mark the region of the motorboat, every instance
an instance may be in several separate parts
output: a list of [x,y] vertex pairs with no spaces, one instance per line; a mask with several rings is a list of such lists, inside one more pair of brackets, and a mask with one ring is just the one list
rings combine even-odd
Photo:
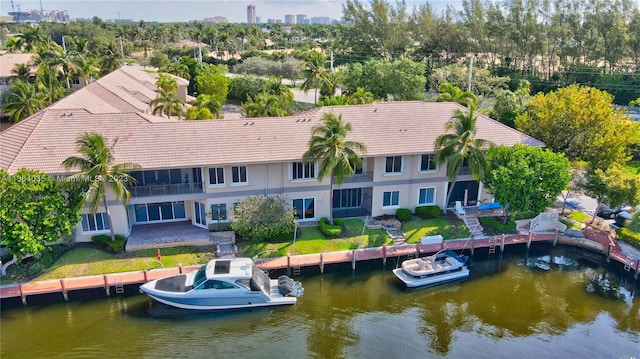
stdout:
[[469,270],[466,265],[467,257],[457,255],[456,253],[448,249],[444,249],[430,256],[402,261],[401,268],[393,269],[393,273],[410,288],[439,284],[456,280],[463,279],[469,276]]
[[140,286],[140,291],[146,294],[158,302],[171,306],[184,309],[211,310],[249,308],[280,305],[294,304],[303,293],[303,289],[300,283],[285,275],[281,276],[277,279],[271,279],[264,271],[257,267],[254,261],[250,258],[233,258],[231,259],[215,259],[202,266],[194,272],[175,275],[151,281]]

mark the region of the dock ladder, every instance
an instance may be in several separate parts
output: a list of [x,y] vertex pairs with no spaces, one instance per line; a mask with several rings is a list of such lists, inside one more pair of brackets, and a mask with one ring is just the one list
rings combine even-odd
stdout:
[[122,276],[117,276],[114,285],[116,293],[117,294],[124,294],[124,287],[123,280]]
[[489,243],[488,252],[490,254],[494,254],[496,250],[496,245],[494,239],[492,238]]

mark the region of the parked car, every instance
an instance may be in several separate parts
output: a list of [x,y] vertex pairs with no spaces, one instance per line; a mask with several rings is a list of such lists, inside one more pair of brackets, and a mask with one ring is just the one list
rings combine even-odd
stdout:
[[635,209],[631,206],[625,205],[612,208],[607,205],[601,205],[597,213],[598,216],[602,218],[609,219],[614,219],[618,213],[625,211],[627,212],[631,212]]
[[628,224],[631,220],[632,219],[632,215],[630,212],[626,211],[622,211],[615,215],[615,226],[619,228],[623,227]]

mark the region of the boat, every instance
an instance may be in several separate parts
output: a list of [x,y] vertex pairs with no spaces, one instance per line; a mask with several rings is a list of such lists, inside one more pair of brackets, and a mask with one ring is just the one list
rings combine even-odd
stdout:
[[448,249],[444,249],[430,256],[402,261],[401,267],[393,270],[394,275],[410,288],[434,285],[461,279],[463,279],[469,276],[469,270],[466,265],[467,257],[457,255],[456,253]]
[[294,304],[304,291],[300,283],[285,275],[281,276],[277,279],[271,279],[264,271],[257,267],[253,259],[249,258],[233,258],[231,259],[215,259],[202,266],[194,272],[175,275],[151,281],[140,286],[140,292],[163,304],[183,309],[208,310],[235,309]]

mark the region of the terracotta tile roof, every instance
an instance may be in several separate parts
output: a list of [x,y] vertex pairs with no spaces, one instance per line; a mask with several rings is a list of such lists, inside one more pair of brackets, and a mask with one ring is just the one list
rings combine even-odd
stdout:
[[[319,123],[324,113],[342,114],[343,120],[351,123],[352,129],[349,139],[366,143],[368,156],[377,156],[428,153],[433,151],[434,139],[444,131],[444,125],[460,106],[452,103],[426,103],[417,102],[392,102],[355,106],[339,106],[313,109],[290,117],[199,121],[177,121],[139,113],[90,113],[86,111],[48,109],[0,133],[0,164],[11,173],[22,167],[35,168],[51,174],[66,172],[60,164],[67,157],[75,154],[75,138],[84,132],[95,131],[110,139],[119,138],[115,151],[114,162],[134,162],[146,168],[195,167],[217,165],[285,162],[299,160],[305,151],[312,127]],[[477,136],[501,144],[512,145],[519,142],[542,147],[541,142],[479,114]]]

